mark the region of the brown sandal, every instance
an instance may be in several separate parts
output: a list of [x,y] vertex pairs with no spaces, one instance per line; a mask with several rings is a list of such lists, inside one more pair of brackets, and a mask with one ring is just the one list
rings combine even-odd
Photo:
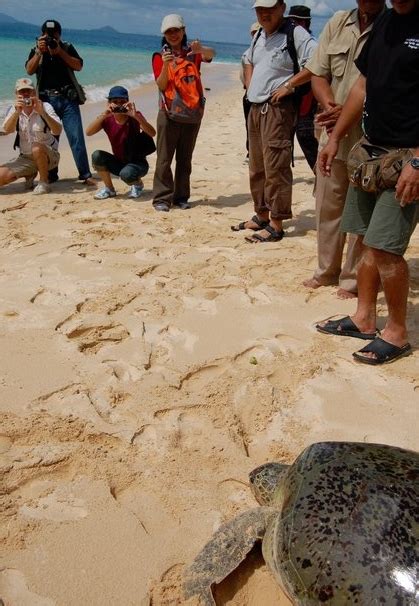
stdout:
[[269,236],[264,237],[259,234],[254,234],[251,236],[245,237],[245,241],[252,243],[257,243],[276,242],[282,240],[285,234],[284,230],[276,231],[273,227],[268,224],[264,229],[269,232]]
[[245,225],[250,221],[244,221],[240,223],[237,225],[231,226],[231,230],[234,231],[239,231],[243,230],[250,229],[254,231],[258,231],[264,229],[269,225],[269,221],[259,219],[256,214],[249,220],[254,222],[258,227],[254,228],[246,228]]

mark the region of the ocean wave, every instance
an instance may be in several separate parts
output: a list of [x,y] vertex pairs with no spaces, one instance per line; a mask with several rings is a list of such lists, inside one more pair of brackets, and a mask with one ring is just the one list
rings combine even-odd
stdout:
[[110,85],[102,86],[104,85],[98,86],[94,84],[84,86],[87,99],[87,103],[93,103],[102,101],[106,98],[110,88],[116,85],[122,86],[128,89],[129,91],[142,85],[154,81],[154,76],[150,73],[148,74],[144,74],[131,78],[127,78],[119,80]]

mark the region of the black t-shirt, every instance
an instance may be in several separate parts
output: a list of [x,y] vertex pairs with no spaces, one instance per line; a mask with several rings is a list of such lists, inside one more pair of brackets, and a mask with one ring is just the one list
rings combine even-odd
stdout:
[[419,9],[415,9],[411,14],[401,16],[393,10],[386,11],[376,22],[370,36],[355,63],[360,71],[366,78],[366,97],[363,116],[363,125],[366,136],[373,144],[396,147],[419,147]]
[[[44,53],[36,74],[38,79],[39,89],[41,92],[47,89],[59,89],[67,85],[72,84],[68,71],[68,68],[62,59],[57,56],[53,56],[48,53]],[[76,50],[72,44],[65,43],[64,49],[69,55],[82,61]],[[35,55],[35,48],[32,48],[28,57],[27,62]],[[62,42],[59,43],[63,46]]]

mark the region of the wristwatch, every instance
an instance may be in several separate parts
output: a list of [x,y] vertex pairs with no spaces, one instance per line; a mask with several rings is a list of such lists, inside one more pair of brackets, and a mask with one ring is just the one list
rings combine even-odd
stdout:
[[419,157],[413,157],[410,161],[411,166],[415,169],[418,170],[419,170]]
[[292,86],[289,80],[282,85],[287,88],[290,93],[291,94],[295,92],[295,87]]

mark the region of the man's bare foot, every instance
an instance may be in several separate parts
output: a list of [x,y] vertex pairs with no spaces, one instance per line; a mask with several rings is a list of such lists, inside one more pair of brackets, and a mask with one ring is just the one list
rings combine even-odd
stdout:
[[357,293],[354,293],[346,290],[342,288],[339,288],[337,291],[337,297],[340,299],[348,299],[357,298]]
[[303,285],[308,288],[315,289],[319,288],[322,286],[323,286],[315,277],[308,279],[303,281]]

